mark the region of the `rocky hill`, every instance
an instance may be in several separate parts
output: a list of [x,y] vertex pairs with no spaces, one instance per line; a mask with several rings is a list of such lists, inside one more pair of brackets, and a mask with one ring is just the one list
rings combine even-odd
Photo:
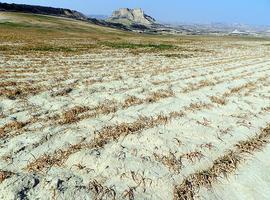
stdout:
[[87,17],[81,13],[77,11],[71,10],[70,9],[56,8],[40,6],[29,5],[21,4],[14,4],[0,3],[0,11],[18,12],[29,13],[38,14],[51,15],[65,17],[76,19],[85,20],[87,20]]
[[148,25],[146,26],[152,25],[156,23],[156,20],[150,16],[146,15],[143,10],[139,8],[138,9],[134,9],[122,8],[118,10],[113,12],[112,16],[109,19],[109,21],[114,22],[128,24],[133,24]]

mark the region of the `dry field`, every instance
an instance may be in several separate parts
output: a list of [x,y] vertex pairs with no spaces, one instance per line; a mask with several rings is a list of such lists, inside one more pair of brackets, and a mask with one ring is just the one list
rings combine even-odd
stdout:
[[269,159],[270,147],[270,69],[270,40],[258,38],[175,36],[163,36],[143,35],[118,31],[72,20],[51,17],[22,14],[0,13],[0,199],[125,199],[129,200],[138,199],[186,200],[197,199],[270,199],[270,163]]

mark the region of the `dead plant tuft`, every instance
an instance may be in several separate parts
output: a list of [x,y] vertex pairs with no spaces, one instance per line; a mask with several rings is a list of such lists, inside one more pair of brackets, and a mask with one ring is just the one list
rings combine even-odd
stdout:
[[129,96],[124,102],[123,107],[126,108],[127,108],[134,105],[138,105],[143,103],[143,100],[134,96]]
[[115,200],[116,198],[116,194],[115,190],[111,187],[104,186],[97,181],[95,180],[89,183],[89,188],[94,194],[94,199],[97,200],[107,199],[111,199]]
[[159,90],[155,92],[154,92],[148,97],[145,99],[145,102],[149,103],[153,103],[156,102],[161,99],[175,96],[174,92],[171,90]]
[[199,111],[203,109],[209,109],[214,105],[210,104],[201,102],[195,102],[197,103],[192,103],[188,106],[185,107],[185,110],[188,111],[194,111],[192,112],[196,111]]
[[8,133],[13,131],[17,131],[21,129],[26,126],[29,122],[21,122],[17,121],[14,121],[10,122],[1,127],[0,128],[0,138],[4,138]]
[[188,153],[187,153],[181,156],[181,158],[184,158],[188,160],[193,163],[197,161],[197,160],[200,161],[204,156],[201,151],[196,151]]
[[75,106],[75,107],[63,113],[62,115],[59,123],[62,124],[70,124],[76,122],[80,120],[79,115],[80,114],[89,110],[89,108],[84,106]]
[[154,153],[155,160],[162,163],[164,166],[168,167],[168,169],[173,171],[177,173],[180,173],[180,171],[182,168],[182,164],[181,159],[177,159],[175,155],[171,153],[167,156],[157,155],[159,154]]
[[4,171],[0,170],[0,184],[5,180],[9,178],[13,175],[14,175],[14,173],[6,171]]
[[217,97],[215,96],[211,96],[210,99],[212,102],[220,105],[226,105],[227,103],[226,99],[224,98]]

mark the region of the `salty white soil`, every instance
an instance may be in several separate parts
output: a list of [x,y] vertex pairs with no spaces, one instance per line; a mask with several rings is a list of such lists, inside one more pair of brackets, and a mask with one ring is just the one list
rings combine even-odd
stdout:
[[256,199],[265,200],[269,199],[270,195],[269,185],[270,179],[270,167],[269,158],[270,148],[268,145],[264,150],[253,155],[252,158],[245,163],[238,169],[236,174],[227,178],[229,179],[224,180],[220,180],[220,183],[215,184],[211,190],[201,190],[201,197],[204,199],[218,199],[222,200],[249,199]]
[[[234,39],[230,42],[213,41],[204,47],[212,51],[188,58],[176,58],[148,53],[134,55],[125,50],[105,50],[100,53],[92,53],[70,56],[49,54],[38,57],[34,55],[0,55],[1,86],[0,107],[0,138],[0,172],[10,172],[8,176],[0,175],[0,199],[156,199],[174,199],[174,187],[179,185],[187,176],[212,165],[213,161],[224,154],[240,141],[247,140],[261,131],[270,121],[270,46],[263,45],[264,41],[247,41]],[[207,199],[269,199],[269,146],[262,151],[249,156],[234,174],[230,174],[227,179],[213,184],[213,190],[202,189],[198,198]],[[74,121],[65,120],[65,112],[72,110],[76,106],[88,108],[71,116]],[[14,96],[5,95],[6,89],[21,90]],[[134,128],[135,124],[143,124],[139,129]],[[93,145],[97,137],[100,143]],[[57,161],[49,160],[57,155]]]

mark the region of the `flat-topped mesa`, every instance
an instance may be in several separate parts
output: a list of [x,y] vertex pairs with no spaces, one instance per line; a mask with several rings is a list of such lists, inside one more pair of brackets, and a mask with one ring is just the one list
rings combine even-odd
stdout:
[[146,25],[151,25],[156,23],[156,20],[150,16],[146,15],[143,10],[139,8],[135,9],[121,8],[120,10],[114,11],[110,19],[112,21],[116,21],[120,22],[124,20],[128,21],[132,23],[134,23]]

